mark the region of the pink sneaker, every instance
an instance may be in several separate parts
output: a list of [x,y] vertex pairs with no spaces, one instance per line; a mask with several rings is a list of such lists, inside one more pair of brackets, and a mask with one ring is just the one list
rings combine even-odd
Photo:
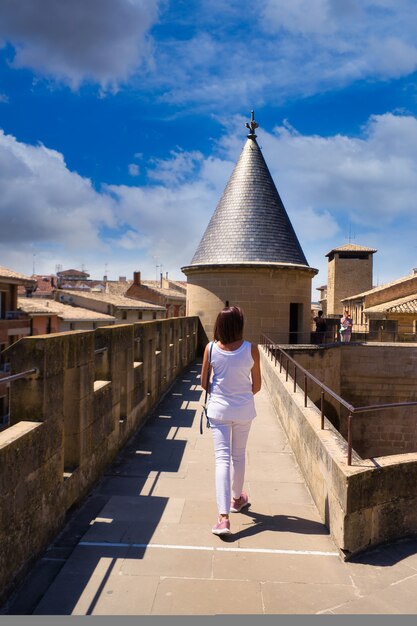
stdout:
[[243,492],[238,500],[233,499],[231,503],[230,510],[230,512],[234,513],[238,513],[239,512],[250,504],[249,501],[248,495],[244,492]]
[[217,523],[212,529],[212,533],[219,536],[227,535],[231,535],[230,526],[230,521],[227,519],[223,518],[219,518]]

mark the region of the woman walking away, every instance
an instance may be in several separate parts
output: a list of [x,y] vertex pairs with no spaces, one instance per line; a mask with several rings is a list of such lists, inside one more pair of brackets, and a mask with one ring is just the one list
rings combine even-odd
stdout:
[[[244,340],[243,335],[244,317],[241,309],[235,305],[223,309],[218,315],[214,330],[214,342],[207,345],[204,353],[201,377],[201,384],[205,390],[209,376],[209,368],[213,369],[213,378],[209,388],[210,395],[207,412],[213,436],[215,453],[215,477],[217,505],[219,514],[217,522],[211,531],[216,535],[231,535],[230,527],[229,512],[236,513],[249,505],[248,495],[243,491],[247,441],[252,421],[256,415],[254,397],[261,387],[260,357],[257,345]],[[211,358],[209,363],[210,347]]]

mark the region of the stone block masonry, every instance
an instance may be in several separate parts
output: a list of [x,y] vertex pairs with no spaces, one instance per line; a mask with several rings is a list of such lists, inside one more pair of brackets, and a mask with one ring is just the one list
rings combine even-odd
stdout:
[[[402,344],[372,343],[329,346],[324,348],[304,347],[287,349],[294,359],[345,400],[355,407],[417,401],[417,349],[415,344]],[[358,414],[354,417],[353,440],[354,448],[363,458],[417,452],[417,407],[392,408],[388,410]],[[347,411],[331,398],[326,401],[326,416],[345,438],[347,437]],[[320,396],[318,387],[311,389],[310,399],[317,404]]]
[[8,348],[5,354],[10,361],[12,374],[35,368],[40,372],[35,379],[21,379],[11,383],[10,412],[10,426],[0,433],[0,601],[4,599],[60,528],[69,509],[85,496],[132,434],[146,421],[147,415],[185,366],[196,358],[199,324],[197,317],[182,317],[156,321],[105,327],[92,331],[80,331],[25,338]]
[[[347,465],[347,442],[327,418],[324,430],[320,428],[320,411],[311,399],[304,408],[304,394],[300,386],[293,392],[293,379],[286,380],[285,372],[261,351],[261,363],[263,379],[297,460],[323,521],[328,527],[337,546],[346,557],[383,542],[417,534],[417,452],[379,456],[375,455],[370,458],[362,458],[358,453],[355,438],[352,465]],[[382,361],[394,371],[399,371],[400,361],[406,360],[406,352],[396,351],[391,355],[386,354],[387,346],[349,346],[340,348],[340,370],[347,376],[349,359],[356,364],[360,361],[361,351],[371,350],[382,366]],[[327,384],[326,375],[334,381],[335,352],[331,349],[305,349],[302,355],[299,348],[292,352],[293,357]],[[390,431],[384,441],[398,446],[399,439],[392,439],[393,435]],[[361,432],[355,422],[356,442]],[[389,429],[391,416],[384,418]],[[376,353],[374,348],[382,350],[382,354]]]

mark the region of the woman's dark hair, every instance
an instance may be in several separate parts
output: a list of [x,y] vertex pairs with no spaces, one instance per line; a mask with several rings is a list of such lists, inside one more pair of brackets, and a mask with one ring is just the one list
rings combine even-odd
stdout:
[[214,328],[214,339],[223,343],[224,344],[229,344],[242,339],[244,322],[244,318],[242,310],[237,306],[229,306],[221,310],[217,317]]

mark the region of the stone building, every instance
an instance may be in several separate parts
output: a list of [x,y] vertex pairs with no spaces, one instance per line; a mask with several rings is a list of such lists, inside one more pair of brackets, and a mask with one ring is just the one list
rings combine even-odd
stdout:
[[33,289],[36,285],[36,281],[29,277],[4,267],[0,267],[0,352],[13,343],[22,337],[30,334],[30,321],[28,316],[18,310],[17,303],[19,287]]
[[212,338],[215,319],[219,311],[227,304],[242,306],[246,320],[245,338],[258,343],[261,332],[282,343],[310,342],[311,308],[311,281],[317,271],[309,266],[257,142],[255,131],[258,126],[252,114],[251,122],[246,124],[249,129],[246,143],[227,185],[193,258],[190,265],[182,268],[187,277],[187,315],[198,315],[208,339]]
[[354,324],[354,331],[369,334],[368,338],[380,341],[387,341],[408,340],[415,341],[417,337],[417,267],[411,274],[361,293],[351,294],[342,300],[342,304],[350,309]]
[[31,335],[39,335],[76,330],[93,330],[101,326],[107,326],[115,323],[115,317],[92,310],[76,306],[72,306],[55,300],[47,299],[40,297],[34,298],[18,298],[18,309],[30,317]]
[[160,281],[145,281],[141,279],[141,273],[135,270],[133,279],[125,293],[126,297],[134,298],[166,307],[166,318],[184,316],[186,309],[186,289],[182,284],[177,281],[172,281],[161,275]]
[[165,318],[166,309],[162,306],[138,300],[114,293],[90,291],[86,293],[73,290],[57,290],[54,297],[60,302],[71,305],[75,307],[80,307],[108,315],[116,319],[116,324],[133,323],[139,321],[147,321]]
[[9,375],[9,364],[3,361],[2,352],[8,347],[22,338],[30,334],[31,330],[29,317],[23,312],[18,310],[18,288],[24,288],[30,290],[35,288],[36,282],[29,277],[4,267],[0,266],[0,430],[1,430],[4,418],[8,414],[9,408],[8,386],[1,383],[1,379]]
[[[333,249],[326,255],[328,258],[328,279],[325,304],[322,308],[326,311],[326,316],[338,315],[342,315],[344,307],[342,300],[350,295],[372,289],[373,255],[377,249],[360,246],[356,244],[349,243]],[[326,288],[321,286],[320,291]]]

